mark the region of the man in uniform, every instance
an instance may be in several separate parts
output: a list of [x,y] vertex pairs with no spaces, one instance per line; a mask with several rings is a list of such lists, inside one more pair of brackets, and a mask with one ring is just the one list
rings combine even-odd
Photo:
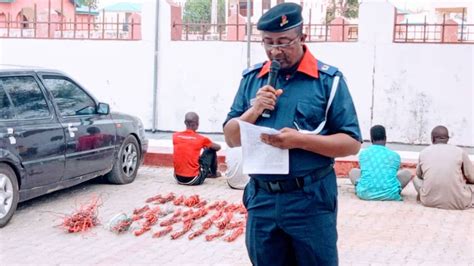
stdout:
[[[225,138],[228,145],[234,147],[241,145],[239,119],[253,124],[277,129],[281,133],[274,135],[261,134],[261,140],[267,144],[284,149],[289,149],[289,175],[251,174],[251,179],[244,191],[243,201],[248,211],[248,218],[246,230],[246,245],[252,265],[337,265],[337,190],[336,177],[333,169],[334,157],[356,154],[360,150],[361,136],[358,121],[352,99],[341,73],[337,68],[322,63],[315,58],[304,43],[306,36],[302,31],[303,24],[300,5],[292,3],[282,3],[268,10],[258,21],[257,27],[262,33],[263,46],[269,59],[279,61],[281,68],[275,88],[268,84],[270,61],[259,64],[243,72],[241,83],[224,125]],[[272,111],[270,117],[261,117],[265,109]]]

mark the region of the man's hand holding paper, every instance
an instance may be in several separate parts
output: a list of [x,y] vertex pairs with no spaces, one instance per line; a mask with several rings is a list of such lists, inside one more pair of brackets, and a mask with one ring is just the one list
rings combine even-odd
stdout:
[[287,149],[298,148],[299,133],[297,130],[290,128],[283,128],[276,134],[268,134],[262,133],[261,135],[261,141],[269,145],[282,149]]
[[270,128],[258,126],[239,120],[240,132],[243,157],[243,172],[246,174],[289,174],[289,153],[288,149],[282,149],[268,144],[263,141],[263,139],[268,139],[269,136],[273,137],[283,132]]

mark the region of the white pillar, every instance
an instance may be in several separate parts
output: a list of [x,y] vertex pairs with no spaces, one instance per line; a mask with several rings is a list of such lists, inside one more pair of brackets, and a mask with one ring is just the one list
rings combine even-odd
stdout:
[[[305,16],[305,24],[311,23],[312,24],[319,24],[324,23],[323,18],[325,18],[326,14],[326,5],[323,10],[322,7],[323,4],[321,0],[316,0],[308,1],[308,0],[304,2],[303,9]],[[311,18],[311,21],[308,19]],[[311,17],[310,15],[311,12]]]
[[253,11],[252,22],[256,23],[261,16],[262,14],[262,0],[254,0],[253,3]]
[[[218,15],[217,12],[218,14],[217,0],[212,0],[211,5],[211,24],[217,24],[218,18],[217,20]],[[217,26],[213,26],[212,28],[212,32],[215,33],[217,33]]]
[[383,2],[380,0],[366,0],[360,4],[359,11],[359,25],[358,42],[374,44],[391,43],[393,42],[393,35],[395,16],[395,10],[393,5],[387,2]]
[[470,7],[469,5],[466,10],[465,16],[469,17],[467,19],[467,24],[473,24],[474,22],[474,13],[473,15],[474,9],[474,3],[472,3]]
[[228,16],[230,15],[229,12],[229,8],[230,8],[229,4],[229,0],[225,0],[225,9],[224,7],[225,13],[225,19],[224,23],[226,24],[230,23],[226,20],[228,20]]

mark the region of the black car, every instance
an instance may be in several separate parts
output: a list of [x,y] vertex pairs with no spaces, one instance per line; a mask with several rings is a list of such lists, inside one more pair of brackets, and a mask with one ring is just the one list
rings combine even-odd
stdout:
[[104,176],[107,181],[116,184],[126,184],[134,181],[138,168],[142,163],[148,144],[142,123],[138,118],[129,115],[109,112],[109,105],[98,101],[80,85],[65,74],[59,71],[36,68],[0,65],[0,227],[6,226],[16,209],[18,203],[54,191],[75,185],[99,176]]

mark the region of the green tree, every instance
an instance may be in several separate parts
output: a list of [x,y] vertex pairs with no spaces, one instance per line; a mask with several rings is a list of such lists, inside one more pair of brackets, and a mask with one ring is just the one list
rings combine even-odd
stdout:
[[[212,0],[187,0],[184,7],[183,14],[183,23],[200,23],[211,24],[211,17],[212,9],[211,11]],[[217,23],[221,24],[225,23],[225,0],[218,0],[217,7],[218,10]],[[194,31],[201,31],[201,26],[195,26],[189,28]],[[207,25],[203,28],[207,32],[211,26]]]
[[85,6],[89,8],[90,9],[96,9],[98,6],[98,1],[100,0],[75,0],[75,4],[79,6]]
[[359,5],[358,0],[347,0],[346,5],[345,4],[343,15],[348,18],[358,18],[359,10]]
[[348,18],[358,18],[359,8],[359,1],[357,0],[331,0],[328,6],[326,16],[326,22],[328,23],[335,19],[337,14],[339,14],[343,17]]

